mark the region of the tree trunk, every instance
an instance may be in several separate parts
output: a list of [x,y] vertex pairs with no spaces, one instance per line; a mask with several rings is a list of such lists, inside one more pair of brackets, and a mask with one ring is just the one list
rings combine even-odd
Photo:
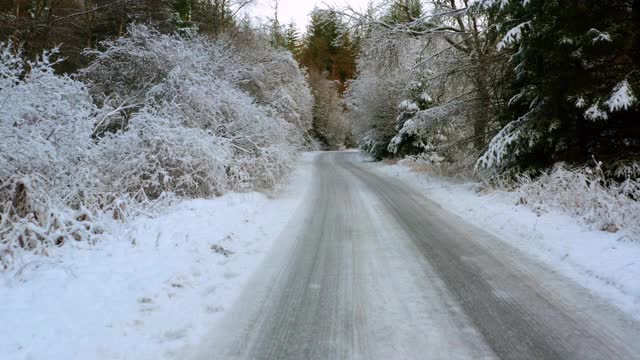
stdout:
[[632,43],[632,53],[634,66],[636,67],[640,65],[640,0],[634,0],[632,7],[632,16],[633,32],[630,36],[633,38]]
[[483,151],[486,145],[486,138],[487,128],[490,118],[491,108],[490,93],[484,71],[480,70],[476,77],[476,84],[478,100],[477,103],[477,107],[473,121],[474,135],[474,148],[479,151]]

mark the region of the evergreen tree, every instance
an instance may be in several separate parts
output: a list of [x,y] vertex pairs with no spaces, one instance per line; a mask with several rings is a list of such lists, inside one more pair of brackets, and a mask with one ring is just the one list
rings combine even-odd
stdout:
[[191,0],[191,21],[199,26],[200,31],[208,33],[217,36],[223,33],[228,29],[233,28],[237,25],[234,16],[235,11],[232,7],[233,3],[226,0]]
[[187,24],[191,22],[192,18],[192,0],[174,0],[173,7],[177,14],[180,20],[183,24]]
[[285,41],[285,46],[294,56],[297,60],[299,57],[301,52],[301,48],[300,37],[297,29],[294,23],[290,23],[286,28],[284,33]]
[[398,24],[411,22],[416,20],[420,18],[422,14],[422,5],[420,0],[395,0],[391,5],[385,18],[385,22],[394,24]]
[[277,48],[287,48],[287,40],[283,28],[276,19],[271,21],[270,32],[269,36],[270,40],[269,41],[272,47]]
[[315,9],[311,14],[311,18],[301,55],[301,63],[309,69],[321,73],[326,72],[328,79],[333,80],[338,80],[340,84],[339,90],[342,94],[346,85],[346,81],[353,77],[355,70],[355,56],[356,52],[338,14],[330,10],[323,10]]
[[277,48],[286,48],[287,46],[284,30],[284,27],[280,23],[278,17],[278,6],[279,4],[277,0],[276,0],[274,8],[274,17],[269,20],[270,24],[270,43],[272,47]]
[[504,113],[508,123],[493,141],[492,145],[480,162],[483,166],[493,166],[500,162],[504,165],[514,162],[530,167],[544,167],[560,160],[583,164],[594,156],[603,160],[616,160],[626,157],[637,157],[640,152],[640,129],[638,125],[639,111],[637,96],[640,90],[640,69],[637,55],[640,50],[638,39],[640,1],[629,2],[624,0],[594,1],[531,0],[526,4],[516,1],[494,3],[490,1],[483,3],[488,11],[498,11],[504,20],[503,41],[497,46],[510,55],[513,72],[510,106]]

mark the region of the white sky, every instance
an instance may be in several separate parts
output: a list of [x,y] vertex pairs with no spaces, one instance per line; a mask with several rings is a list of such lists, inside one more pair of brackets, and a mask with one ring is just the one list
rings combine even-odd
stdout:
[[[326,4],[342,7],[349,5],[355,9],[361,10],[365,9],[370,0],[279,0],[278,11],[278,16],[280,24],[287,24],[293,21],[301,32],[305,32],[308,21],[308,15],[313,9],[316,6],[320,8],[327,8]],[[274,8],[275,0],[257,0],[257,4],[254,5],[247,11],[251,17],[256,17],[264,19],[269,18],[273,18],[274,14]]]

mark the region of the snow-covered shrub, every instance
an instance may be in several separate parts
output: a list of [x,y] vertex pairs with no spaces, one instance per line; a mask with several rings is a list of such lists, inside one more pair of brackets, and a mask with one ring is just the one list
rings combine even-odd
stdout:
[[445,158],[436,151],[430,151],[412,155],[407,155],[398,162],[401,165],[406,166],[416,172],[422,172],[427,173],[430,175],[456,177],[461,178],[468,174],[460,172],[460,167],[458,164],[447,162]]
[[109,190],[131,194],[135,194],[142,190],[147,197],[156,198],[165,192],[171,192],[188,197],[203,197],[224,193],[227,189],[225,166],[229,161],[228,140],[216,137],[206,130],[184,127],[176,118],[167,118],[167,114],[159,113],[146,108],[132,116],[127,131],[109,135],[102,139],[94,151],[94,159],[101,171],[101,178],[105,184],[109,184]]
[[[209,196],[229,190],[243,190],[271,188],[291,171],[296,152],[291,136],[296,125],[290,124],[269,107],[257,104],[252,96],[240,88],[247,74],[240,60],[227,43],[192,34],[184,35],[164,35],[143,26],[131,26],[127,36],[105,44],[106,50],[93,52],[97,60],[82,73],[94,94],[103,98],[111,107],[133,105],[133,110],[122,116],[121,126],[104,125],[106,129],[115,129],[116,133],[107,137],[99,147],[106,154],[118,151],[117,143],[128,144],[128,140],[139,151],[137,159],[126,154],[114,155],[123,161],[126,171],[116,166],[105,166],[105,184],[128,184],[125,188],[127,192],[144,190],[155,196],[164,191],[175,192],[185,196]],[[100,157],[108,162],[109,156]],[[132,81],[137,85],[129,88]]]
[[188,66],[195,66],[199,68],[196,74],[209,72],[222,79],[232,82],[240,81],[242,68],[239,64],[239,59],[228,45],[188,31],[182,36],[163,34],[144,25],[132,25],[128,27],[126,36],[101,43],[103,50],[89,49],[84,54],[92,58],[91,64],[79,72],[80,77],[87,80],[89,89],[96,101],[101,102],[108,99],[119,98],[132,102],[143,103],[150,88],[163,82],[174,67],[178,65],[183,65],[182,61],[187,61]]
[[640,176],[628,177],[622,182],[612,180],[602,170],[602,164],[598,162],[594,167],[570,168],[562,163],[556,164],[553,169],[536,178],[524,175],[520,176],[516,190],[519,195],[521,203],[525,203],[537,209],[552,208],[558,209],[582,219],[587,223],[601,230],[613,232],[623,229],[640,234]]
[[[144,26],[131,26],[127,36],[103,44],[102,50],[90,52],[94,61],[75,78],[55,74],[50,52],[32,62],[12,53],[12,44],[0,44],[0,219],[0,268],[9,267],[18,248],[47,254],[49,248],[73,240],[93,241],[106,230],[105,221],[126,220],[130,215],[147,214],[156,205],[178,197],[207,197],[233,190],[269,189],[281,182],[291,171],[304,134],[310,127],[310,93],[304,76],[287,55],[275,52],[270,55],[279,65],[278,80],[270,83],[264,68],[257,75],[248,71],[247,60],[241,59],[233,46],[188,32],[184,35],[163,35]],[[247,89],[248,78],[264,87],[252,93]],[[260,94],[259,104],[254,97]]]
[[272,189],[285,178],[290,174],[294,167],[292,160],[292,149],[277,145],[258,148],[244,156],[237,156],[228,168],[229,183],[232,190],[241,191],[252,189]]
[[[102,43],[104,50],[88,50],[84,53],[92,59],[91,65],[79,72],[79,77],[87,82],[89,90],[98,104],[113,109],[108,119],[101,121],[98,132],[108,130],[115,131],[125,128],[131,114],[145,106],[157,102],[155,98],[173,73],[173,82],[184,88],[173,88],[174,91],[186,89],[191,94],[196,92],[187,87],[195,81],[204,82],[210,79],[222,80],[234,83],[239,82],[241,68],[239,61],[228,46],[189,32],[184,36],[161,34],[155,30],[142,25],[133,25],[128,28],[127,35],[112,41],[106,41]],[[185,77],[176,79],[176,72],[181,73]],[[190,83],[181,85],[182,79]],[[194,114],[201,109],[193,109]]]
[[90,189],[96,185],[94,168],[86,164],[91,144],[91,133],[96,109],[84,85],[68,77],[54,74],[52,57],[55,52],[46,52],[35,61],[27,61],[19,54],[13,55],[11,44],[0,44],[0,139],[0,250],[0,257],[6,267],[8,255],[18,247],[44,250],[48,244],[60,244],[70,239],[80,240],[89,238],[100,230],[89,223],[92,214],[84,206],[97,200]]
[[293,132],[287,137],[293,145],[309,147],[313,141],[309,133],[312,127],[314,99],[309,86],[306,73],[301,70],[292,53],[284,49],[272,47],[266,39],[253,32],[242,33],[242,39],[233,41],[238,53],[238,57],[242,64],[242,75],[240,81],[240,87],[251,95],[257,102],[265,107],[275,117],[280,117],[294,126],[290,127]]
[[[310,128],[312,99],[305,77],[288,53],[266,48],[251,56],[225,41],[214,41],[190,32],[179,35],[165,35],[143,26],[130,26],[128,35],[102,44],[102,50],[90,51],[94,61],[75,78],[54,73],[50,52],[32,62],[12,53],[12,44],[0,44],[0,267],[9,267],[18,248],[44,253],[52,245],[60,245],[71,239],[93,241],[106,230],[100,224],[108,219],[123,220],[132,214],[145,213],[160,201],[164,202],[175,197],[207,197],[233,190],[271,189],[290,173],[304,136]],[[277,74],[267,72],[268,64],[256,69],[251,66],[267,58],[276,63]]]

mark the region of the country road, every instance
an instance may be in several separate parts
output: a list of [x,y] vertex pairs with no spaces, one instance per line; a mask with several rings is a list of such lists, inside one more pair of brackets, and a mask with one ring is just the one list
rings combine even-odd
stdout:
[[404,183],[377,173],[374,167],[362,161],[357,152],[332,152],[315,157],[313,181],[304,201],[261,269],[250,281],[240,298],[212,334],[209,342],[198,350],[197,359],[606,359],[640,359],[640,326],[620,312],[582,288],[523,255],[482,230],[465,223],[463,219],[450,214]]

